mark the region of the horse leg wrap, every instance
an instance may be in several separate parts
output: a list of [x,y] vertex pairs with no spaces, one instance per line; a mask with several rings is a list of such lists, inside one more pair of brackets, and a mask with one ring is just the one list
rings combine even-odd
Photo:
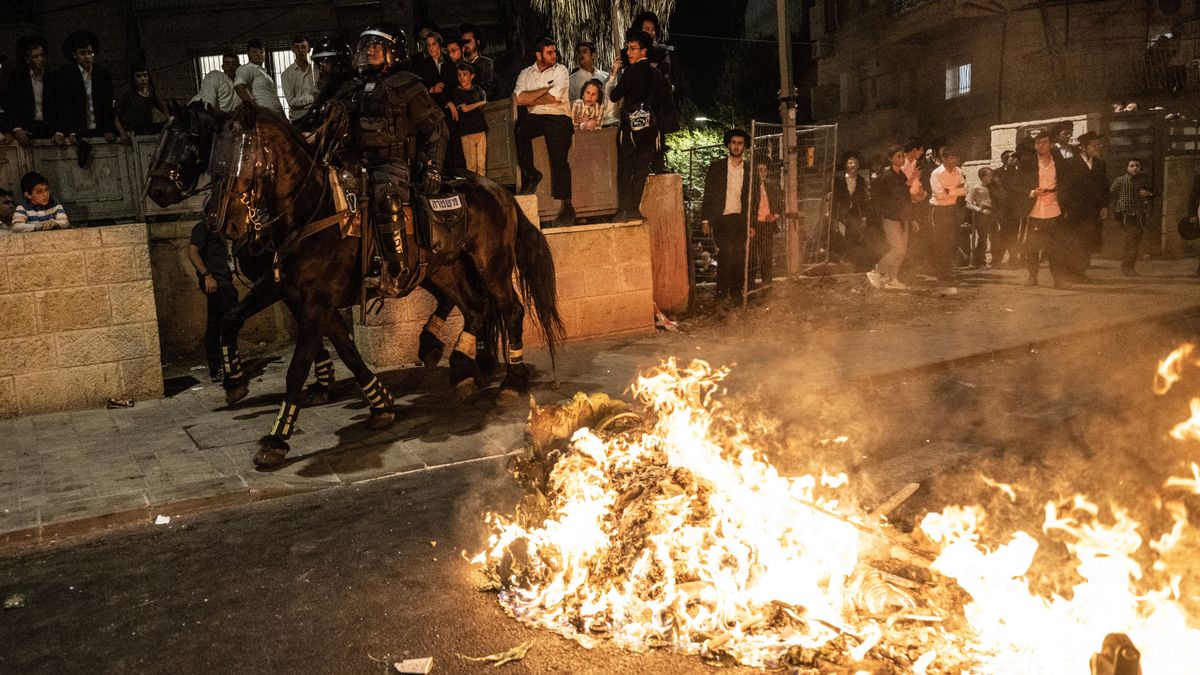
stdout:
[[424,330],[436,336],[440,336],[445,324],[445,320],[441,317],[435,314],[430,316],[424,327]]
[[459,337],[453,350],[462,354],[471,359],[474,359],[476,355],[476,337],[468,332],[464,331]]
[[236,346],[222,345],[221,347],[223,364],[226,379],[241,380],[244,376],[240,355],[237,350]]
[[375,376],[362,390],[370,405],[372,411],[383,411],[390,410],[394,403],[390,394],[378,379]]
[[285,401],[281,403],[281,405],[279,413],[270,433],[271,436],[276,436],[285,440],[289,438],[293,432],[299,408],[296,404]]
[[320,362],[316,363],[314,369],[317,383],[327,388],[331,388],[335,382],[334,373],[334,367],[331,359],[327,359]]
[[510,345],[507,352],[507,363],[511,365],[517,365],[523,363],[523,348],[521,344],[517,344],[515,345]]

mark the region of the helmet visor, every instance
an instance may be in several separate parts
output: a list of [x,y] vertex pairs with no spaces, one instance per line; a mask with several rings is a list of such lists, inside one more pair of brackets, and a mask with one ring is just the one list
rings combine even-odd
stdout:
[[381,33],[368,31],[361,34],[355,53],[353,67],[358,71],[369,70],[381,71],[392,65],[393,57],[392,51],[394,42]]

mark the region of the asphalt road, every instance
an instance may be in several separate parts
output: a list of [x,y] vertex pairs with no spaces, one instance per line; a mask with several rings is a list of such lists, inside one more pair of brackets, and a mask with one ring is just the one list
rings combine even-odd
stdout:
[[[532,638],[537,641],[525,660],[502,669],[514,673],[710,673],[696,657],[660,652],[633,654],[602,646],[590,651],[544,631],[526,628],[502,614],[493,595],[475,590],[479,580],[459,552],[480,546],[482,511],[510,506],[517,496],[498,461],[491,460],[177,519],[168,525],[131,529],[43,549],[0,553],[0,597],[24,593],[26,607],[0,612],[0,673],[98,672],[377,673],[385,668],[373,660],[433,656],[435,673],[486,672],[491,670],[459,657],[500,652]],[[1089,416],[1110,418],[1114,409],[1132,414],[1144,406],[1163,406],[1144,395],[1152,372],[1141,372],[1181,338],[1196,336],[1196,315],[1138,329],[1089,336],[1061,345],[886,382],[858,383],[839,395],[879,404],[872,437],[877,447],[860,461],[865,471],[875,462],[901,462],[912,473],[946,471],[973,458],[949,453],[943,462],[915,461],[921,450],[903,445],[929,431],[948,444],[1012,443],[989,456],[1013,454],[1018,465],[1038,464],[1046,444],[1024,444],[1020,429],[1045,441],[1047,430],[1079,428]],[[1021,414],[1053,405],[1068,406],[1072,412],[986,434],[978,411],[992,415]],[[1088,438],[1067,429],[1052,439]],[[1136,379],[1136,386],[1115,386],[1113,378]]]

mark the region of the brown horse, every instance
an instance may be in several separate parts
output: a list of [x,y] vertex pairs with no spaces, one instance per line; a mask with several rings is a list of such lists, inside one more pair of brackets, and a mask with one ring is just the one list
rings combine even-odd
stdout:
[[[235,141],[237,150],[229,161],[213,162],[214,193],[206,205],[206,218],[234,241],[261,238],[274,248],[277,273],[265,276],[242,302],[252,314],[258,304],[280,296],[296,313],[298,328],[297,344],[287,374],[287,393],[271,432],[262,438],[255,462],[262,469],[282,464],[299,410],[303,385],[324,335],[329,338],[370,402],[372,427],[385,427],[394,421],[391,396],[364,363],[336,310],[358,303],[362,278],[362,247],[359,238],[342,235],[336,223],[347,214],[336,211],[320,147],[313,149],[285,118],[245,106],[235,117],[221,121],[220,132]],[[477,386],[476,337],[495,334],[507,358],[507,370],[501,385],[502,399],[510,399],[528,387],[529,374],[522,357],[523,299],[531,304],[552,356],[563,332],[556,306],[554,266],[545,237],[522,213],[512,196],[494,182],[472,173],[460,186],[467,209],[467,226],[459,250],[431,259],[424,285],[440,300],[461,308],[465,327],[450,357],[450,371],[460,395],[467,395]],[[222,347],[227,360],[226,394],[244,394],[246,378],[237,355],[236,324],[222,329]],[[521,289],[519,296],[512,282],[515,270]],[[423,333],[434,333],[428,323]]]

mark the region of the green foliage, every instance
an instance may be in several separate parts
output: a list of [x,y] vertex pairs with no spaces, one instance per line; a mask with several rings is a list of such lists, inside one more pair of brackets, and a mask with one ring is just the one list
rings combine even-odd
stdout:
[[685,128],[666,136],[668,148],[666,160],[669,169],[683,177],[683,189],[685,202],[694,207],[691,211],[697,208],[703,192],[705,174],[709,165],[726,154],[723,144],[723,130],[711,127]]

